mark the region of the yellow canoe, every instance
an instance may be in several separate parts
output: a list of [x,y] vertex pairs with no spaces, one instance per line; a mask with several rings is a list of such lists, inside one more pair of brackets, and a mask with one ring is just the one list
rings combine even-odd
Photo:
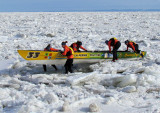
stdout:
[[[62,52],[45,51],[35,50],[18,50],[18,52],[22,58],[23,57],[26,60],[32,62],[36,64],[64,64],[66,60],[66,56],[64,56],[60,53]],[[88,51],[86,52],[74,52],[74,63],[94,63],[104,60],[108,59],[112,59],[113,55],[107,51]],[[141,58],[142,56],[140,54],[132,52],[118,51],[118,57],[119,59],[124,58]],[[142,51],[143,56],[146,56],[146,52],[144,51]]]

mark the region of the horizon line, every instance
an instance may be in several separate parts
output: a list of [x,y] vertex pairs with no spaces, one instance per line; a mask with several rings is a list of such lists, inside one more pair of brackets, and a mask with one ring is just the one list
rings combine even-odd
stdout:
[[102,9],[98,10],[100,9],[96,10],[87,10],[83,9],[75,10],[62,10],[56,9],[58,10],[50,11],[0,11],[1,12],[154,12],[158,11],[159,13],[160,9]]

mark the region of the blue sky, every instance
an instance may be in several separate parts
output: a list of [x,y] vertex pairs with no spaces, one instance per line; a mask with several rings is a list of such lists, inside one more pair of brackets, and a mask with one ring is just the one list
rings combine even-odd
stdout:
[[102,10],[119,9],[160,9],[160,0],[0,0],[0,12],[41,12],[60,11],[98,11]]

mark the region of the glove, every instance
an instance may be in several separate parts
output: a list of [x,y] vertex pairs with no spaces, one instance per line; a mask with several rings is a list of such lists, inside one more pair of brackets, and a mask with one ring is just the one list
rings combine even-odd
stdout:
[[108,52],[111,53],[111,51]]
[[128,50],[124,50],[127,52],[128,52]]
[[86,50],[85,50],[86,52],[88,51]]

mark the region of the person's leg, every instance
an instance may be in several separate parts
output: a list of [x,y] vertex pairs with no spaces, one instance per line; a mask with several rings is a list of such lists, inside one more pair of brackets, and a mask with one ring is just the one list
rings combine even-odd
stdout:
[[121,43],[119,42],[117,42],[113,50],[113,61],[118,59],[117,55],[117,51],[121,45]]
[[113,57],[112,61],[115,61],[116,57],[116,49],[114,47],[113,52]]
[[115,55],[115,60],[117,60],[118,59],[117,54],[117,50],[116,48]]
[[68,70],[70,73],[73,73],[72,68],[73,63],[73,59],[69,59]]
[[57,65],[53,65],[51,66],[55,68],[55,70],[58,70],[56,66]]
[[142,54],[140,49],[139,51],[139,47],[137,43],[135,46],[136,53],[139,53],[143,59],[143,54]]
[[69,67],[65,66],[65,74],[68,74],[68,68]]
[[45,63],[43,66],[44,71],[46,72],[47,70]]
[[138,53],[140,53],[139,47],[137,43],[135,46],[135,51]]
[[68,70],[70,70],[68,68],[69,60],[68,58],[64,66],[65,68],[65,74],[68,74]]

